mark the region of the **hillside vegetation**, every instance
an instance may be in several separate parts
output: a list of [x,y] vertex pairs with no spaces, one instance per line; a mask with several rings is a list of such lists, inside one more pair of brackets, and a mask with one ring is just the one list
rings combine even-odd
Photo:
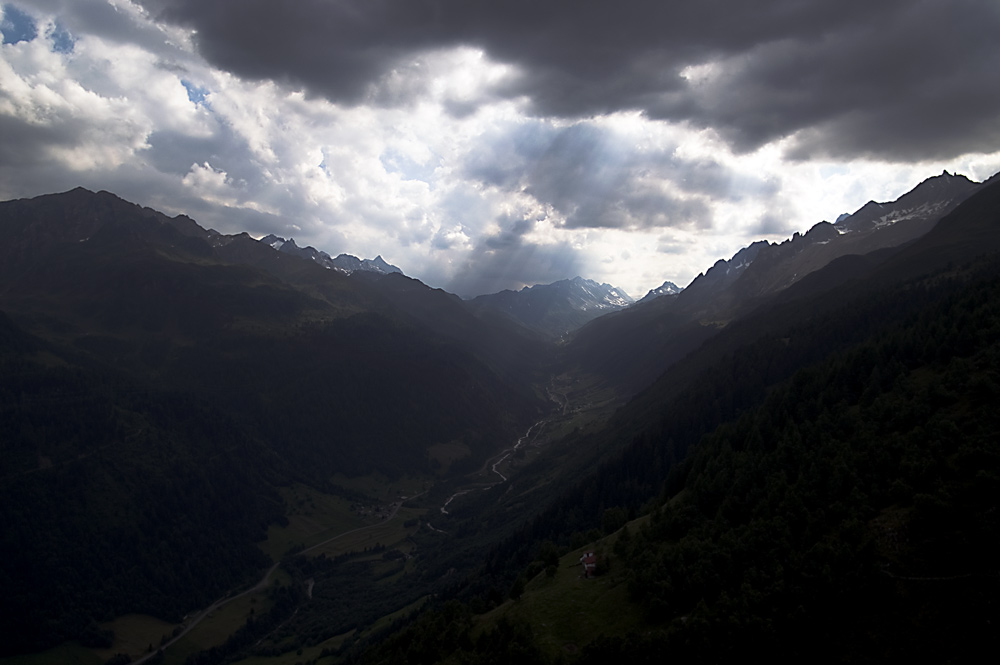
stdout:
[[[165,653],[165,662],[210,665],[233,662],[406,663],[517,663],[724,662],[758,658],[822,662],[972,661],[995,646],[1000,594],[1000,413],[1000,182],[984,186],[917,239],[861,256],[842,256],[780,291],[738,303],[739,282],[715,273],[705,290],[595,320],[561,351],[494,314],[474,313],[454,297],[399,275],[345,277],[242,237],[222,237],[100,195],[67,197],[80,210],[102,210],[124,227],[103,231],[92,221],[59,224],[52,199],[0,209],[20,226],[20,243],[8,244],[0,296],[0,453],[0,514],[5,558],[0,566],[2,654],[39,651],[67,640],[107,649],[109,620],[138,611],[172,623],[229,593],[249,588],[277,559],[283,584],[266,586],[259,613],[226,615],[232,629],[199,647],[191,640]],[[621,335],[614,361],[586,359],[586,347]],[[670,329],[673,356],[658,356],[666,342],[643,344],[660,323]],[[598,576],[584,579],[576,561],[584,551],[597,552]],[[665,365],[654,378],[626,370],[652,355]],[[726,304],[707,319],[683,319],[678,311],[711,313],[710,294]],[[640,381],[646,386],[626,404],[615,400]],[[64,254],[66,269],[47,269],[45,261]]]
[[[752,657],[843,662],[900,660],[971,661],[995,643],[1000,552],[1000,448],[995,404],[1000,396],[1000,263],[994,253],[958,265],[954,253],[912,278],[912,257],[926,249],[914,245],[874,278],[785,316],[748,317],[673,369],[613,419],[603,437],[630,437],[622,450],[498,547],[481,574],[486,579],[507,579],[514,601],[502,620],[480,611],[502,600],[468,586],[466,628],[436,648],[415,647],[427,625],[459,609],[444,607],[366,654],[369,662],[395,662],[403,652],[411,662],[502,662],[515,651],[530,662],[660,662],[665,653],[684,662],[730,662]],[[609,564],[608,578],[628,590],[621,611],[642,610],[630,628],[609,622],[593,630],[590,640],[556,654],[543,647],[551,623],[530,610],[546,592],[524,579],[539,579],[546,541],[565,552],[616,526],[615,514],[648,516],[622,529],[603,545]],[[997,206],[977,223],[1000,229]],[[950,229],[967,229],[968,218],[955,218]],[[943,244],[948,226],[926,243]],[[566,619],[579,611],[567,595]],[[502,633],[510,646],[488,648]],[[985,210],[981,199],[971,210],[978,216]]]

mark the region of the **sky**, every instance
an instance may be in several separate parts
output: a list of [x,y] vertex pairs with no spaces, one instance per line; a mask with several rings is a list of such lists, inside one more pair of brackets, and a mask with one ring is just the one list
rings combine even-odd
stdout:
[[467,297],[580,276],[616,285],[637,298],[668,280],[680,286],[757,239],[777,242],[874,201],[892,201],[924,179],[947,170],[981,181],[1000,171],[1000,5],[996,0],[530,0],[22,0],[0,3],[0,200],[85,188],[106,191],[172,215],[183,213],[222,233],[276,234],[330,253],[383,258],[424,283]]

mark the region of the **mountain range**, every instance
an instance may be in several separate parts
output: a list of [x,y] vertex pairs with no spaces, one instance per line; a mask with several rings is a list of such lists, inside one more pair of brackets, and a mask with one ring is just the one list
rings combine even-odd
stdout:
[[[971,660],[995,638],[1000,474],[995,400],[1000,289],[1000,184],[943,173],[893,202],[875,203],[778,244],[760,240],[708,269],[682,290],[668,283],[636,302],[619,288],[579,278],[466,300],[416,281],[382,260],[329,255],[274,236],[224,235],[196,224],[85,189],[0,204],[0,522],[1,654],[86,662],[147,655],[177,662],[212,663],[286,654],[317,662],[606,662],[614,657],[642,661],[663,653],[717,663],[766,654],[785,660]],[[201,608],[269,577],[278,565],[284,581],[223,612],[233,628],[205,643],[181,634]],[[123,617],[144,614],[169,628],[138,650]],[[583,579],[570,564],[590,550],[601,563],[601,577]],[[385,520],[362,521],[356,505],[385,502]]]
[[645,298],[636,305],[614,316],[599,319],[578,331],[568,348],[571,361],[600,375],[606,384],[624,395],[633,395],[673,364],[728,324],[803,282],[802,289],[826,290],[858,276],[845,266],[841,271],[818,276],[814,273],[846,257],[866,256],[878,251],[890,252],[922,236],[942,218],[984,185],[947,172],[925,181],[895,201],[883,203],[868,202],[852,215],[844,217],[835,225],[820,221],[807,232],[775,245],[763,239],[746,246],[728,260],[721,259],[681,291],[653,299]]
[[[23,650],[84,631],[94,617],[140,610],[160,616],[182,616],[187,608],[215,597],[262,563],[255,544],[282,514],[276,488],[294,480],[324,487],[334,474],[437,474],[477,465],[535,418],[544,404],[523,381],[539,368],[537,342],[501,321],[480,321],[455,298],[396,273],[357,278],[278,251],[245,235],[225,236],[203,229],[185,217],[170,218],[110,194],[80,191],[0,204],[0,225],[8,236],[0,252],[0,300],[6,338],[18,343],[0,352],[3,363],[3,539],[10,552],[0,573],[8,591],[2,609],[5,650]],[[72,540],[74,567],[54,570],[46,562]],[[28,598],[63,596],[61,604],[33,603]],[[50,524],[42,537],[26,535],[40,524]],[[200,573],[190,572],[190,558],[197,557]]]
[[369,271],[383,274],[394,273],[402,273],[401,269],[384,261],[380,255],[373,259],[360,259],[350,254],[340,254],[335,259],[325,252],[316,249],[310,246],[303,248],[298,247],[293,239],[286,239],[270,234],[260,239],[261,243],[265,244],[279,251],[311,260],[327,268],[336,269],[348,274],[361,270]]

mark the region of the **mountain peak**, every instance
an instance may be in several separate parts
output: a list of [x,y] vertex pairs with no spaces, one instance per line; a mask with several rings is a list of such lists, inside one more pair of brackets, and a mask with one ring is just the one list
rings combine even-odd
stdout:
[[474,298],[473,302],[482,307],[486,307],[504,312],[528,327],[553,336],[563,335],[604,314],[622,309],[634,303],[634,299],[622,289],[579,276],[546,284],[539,284],[524,287],[518,291],[507,290]]
[[362,267],[361,269],[368,270],[372,270],[385,273],[402,273],[402,271],[397,267],[387,262],[378,254],[374,259],[361,261]]
[[666,281],[661,285],[651,290],[638,302],[647,302],[650,300],[663,296],[671,296],[679,294],[683,289],[670,281]]
[[867,232],[892,225],[905,220],[915,220],[920,221],[938,219],[962,202],[982,186],[960,174],[953,174],[944,169],[940,175],[929,177],[893,202],[882,202],[870,201],[852,214],[839,217],[836,225],[840,234],[862,232]]

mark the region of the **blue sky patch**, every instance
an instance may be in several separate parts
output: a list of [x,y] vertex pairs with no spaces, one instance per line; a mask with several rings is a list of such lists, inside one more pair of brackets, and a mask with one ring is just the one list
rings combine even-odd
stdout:
[[182,79],[181,82],[185,88],[189,99],[192,103],[199,104],[204,104],[208,91],[207,89],[199,87],[189,81]]
[[0,30],[3,34],[3,44],[14,44],[24,41],[31,41],[37,37],[38,31],[34,19],[28,14],[11,4],[4,4],[3,9],[3,18],[0,22]]
[[69,31],[64,28],[57,23],[50,36],[53,44],[53,51],[66,54],[73,52],[76,40]]

